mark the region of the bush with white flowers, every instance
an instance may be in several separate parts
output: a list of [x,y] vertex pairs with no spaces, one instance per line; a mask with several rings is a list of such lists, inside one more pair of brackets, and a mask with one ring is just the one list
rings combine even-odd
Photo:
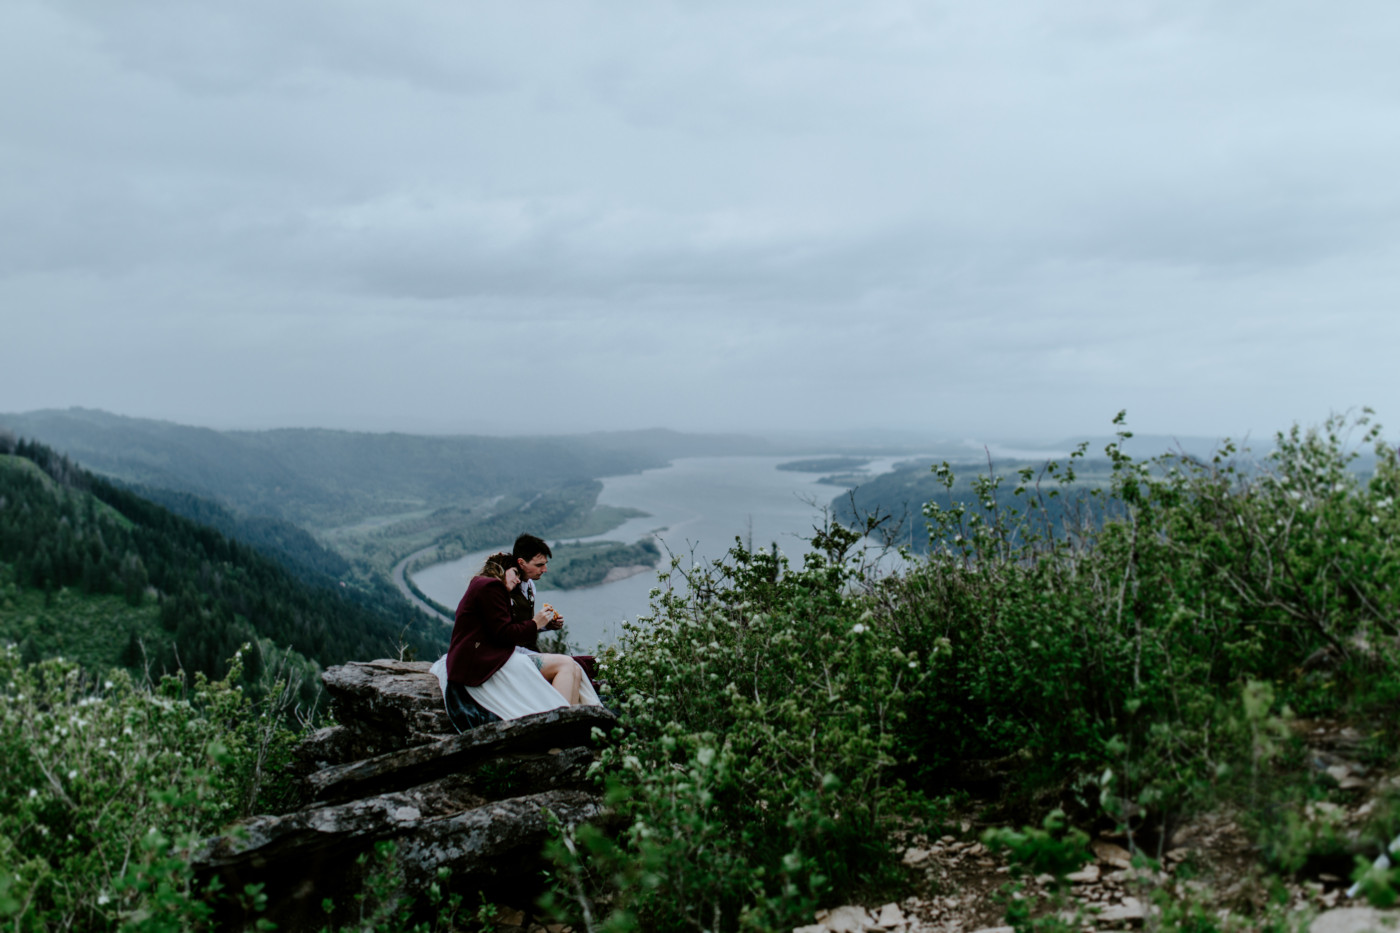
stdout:
[[233,683],[241,673],[236,661],[228,679],[212,683],[198,676],[189,690],[179,678],[168,677],[154,687],[137,686],[123,670],[99,680],[60,658],[24,667],[13,646],[0,647],[0,847],[0,919],[7,930],[179,930],[192,928],[210,916],[210,892],[196,891],[187,857],[192,846],[246,809],[258,795],[251,763],[286,752],[291,734],[278,723],[263,722]]

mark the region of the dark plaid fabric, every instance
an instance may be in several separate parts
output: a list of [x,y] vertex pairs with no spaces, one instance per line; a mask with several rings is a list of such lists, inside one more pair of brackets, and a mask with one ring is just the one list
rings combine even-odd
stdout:
[[465,685],[448,681],[446,685],[445,705],[450,721],[460,734],[487,724],[501,721],[501,717],[483,707],[473,699]]

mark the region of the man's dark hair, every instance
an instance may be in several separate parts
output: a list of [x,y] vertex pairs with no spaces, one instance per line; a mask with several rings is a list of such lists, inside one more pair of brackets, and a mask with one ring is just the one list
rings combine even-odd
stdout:
[[543,539],[530,534],[522,534],[515,541],[512,551],[512,558],[519,560],[525,560],[527,563],[539,554],[543,554],[548,558],[552,557],[551,549]]

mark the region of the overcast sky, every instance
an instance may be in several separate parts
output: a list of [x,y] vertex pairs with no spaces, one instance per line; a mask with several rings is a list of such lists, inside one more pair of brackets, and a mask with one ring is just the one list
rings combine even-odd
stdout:
[[1365,403],[1400,424],[1400,4],[1377,2],[1030,0],[835,3],[776,0],[629,3],[316,0],[4,0],[0,27],[0,412],[75,405],[217,427],[324,426],[372,430],[553,432],[658,426],[697,430],[905,427],[939,436],[1041,437],[1105,431],[1120,407],[1140,432],[1259,434]]

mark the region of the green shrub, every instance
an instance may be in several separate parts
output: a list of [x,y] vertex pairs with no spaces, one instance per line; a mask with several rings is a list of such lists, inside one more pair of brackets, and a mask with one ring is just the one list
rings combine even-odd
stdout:
[[0,892],[0,914],[12,929],[29,931],[76,929],[184,930],[208,918],[218,889],[196,890],[187,857],[194,846],[229,821],[286,793],[285,786],[266,777],[290,746],[291,736],[271,703],[253,710],[236,683],[242,664],[235,658],[228,678],[213,683],[198,675],[190,691],[173,675],[151,689],[140,687],[122,670],[101,681],[87,675],[75,664],[56,659],[25,667],[13,647],[0,648],[0,755],[6,766],[0,773],[0,876],[7,882]]
[[877,881],[891,863],[885,836],[891,811],[907,804],[907,794],[890,777],[909,688],[924,678],[925,664],[905,648],[846,584],[854,571],[834,556],[859,537],[840,528],[828,530],[831,553],[810,555],[801,570],[791,570],[784,558],[735,547],[726,561],[681,573],[685,586],[656,592],[654,618],[627,628],[618,645],[599,659],[619,696],[620,714],[629,727],[600,763],[610,779],[610,798],[627,825],[619,841],[586,829],[557,852],[578,885],[560,896],[579,904],[600,895],[613,899],[607,929],[769,929],[805,923],[819,897]]
[[[909,708],[918,713],[900,736],[920,766],[907,779],[926,789],[954,779],[966,762],[1018,756],[1034,765],[1020,776],[1032,782],[1094,775],[1112,766],[1119,812],[1168,811],[1220,790],[1220,782],[1254,754],[1240,695],[1249,680],[1268,684],[1272,712],[1290,705],[1315,713],[1340,710],[1362,697],[1372,709],[1394,704],[1394,692],[1377,688],[1395,668],[1397,523],[1400,470],[1394,450],[1378,446],[1375,471],[1365,482],[1350,467],[1356,455],[1347,442],[1348,422],[1335,418],[1318,431],[1281,433],[1275,451],[1263,462],[1246,461],[1228,444],[1209,462],[1173,455],[1137,463],[1121,451],[1128,432],[1107,449],[1115,477],[1109,489],[1089,492],[1080,513],[1067,512],[1058,526],[1046,520],[1045,498],[1072,490],[1074,462],[1019,476],[1020,510],[998,506],[995,477],[973,483],[981,499],[966,507],[928,510],[933,546],[929,560],[885,584],[877,604],[910,649],[932,655],[932,669]],[[1363,444],[1378,436],[1362,417]],[[1320,656],[1326,675],[1308,672]]]
[[[1111,481],[1080,489],[1074,477],[1084,446],[1063,463],[1016,472],[1011,490],[994,474],[973,479],[971,500],[928,506],[930,552],[898,576],[874,580],[847,558],[860,530],[824,529],[801,570],[772,555],[735,548],[724,563],[672,573],[654,595],[653,612],[601,657],[628,728],[599,766],[625,829],[615,836],[591,829],[560,836],[558,907],[588,911],[609,929],[767,929],[808,922],[811,907],[878,883],[889,864],[889,818],[902,806],[914,811],[988,774],[1014,798],[1047,787],[1076,802],[1079,819],[1114,818],[1134,844],[1164,844],[1175,821],[1192,808],[1227,799],[1244,807],[1274,868],[1288,871],[1326,843],[1268,816],[1317,795],[1286,724],[1293,711],[1370,717],[1394,732],[1400,562],[1400,464],[1394,450],[1378,444],[1370,476],[1356,472],[1357,448],[1378,440],[1368,415],[1279,434],[1270,456],[1256,462],[1227,442],[1209,461],[1171,454],[1137,462],[1124,452],[1127,430],[1105,449]],[[950,491],[956,479],[945,463],[933,469]]]

